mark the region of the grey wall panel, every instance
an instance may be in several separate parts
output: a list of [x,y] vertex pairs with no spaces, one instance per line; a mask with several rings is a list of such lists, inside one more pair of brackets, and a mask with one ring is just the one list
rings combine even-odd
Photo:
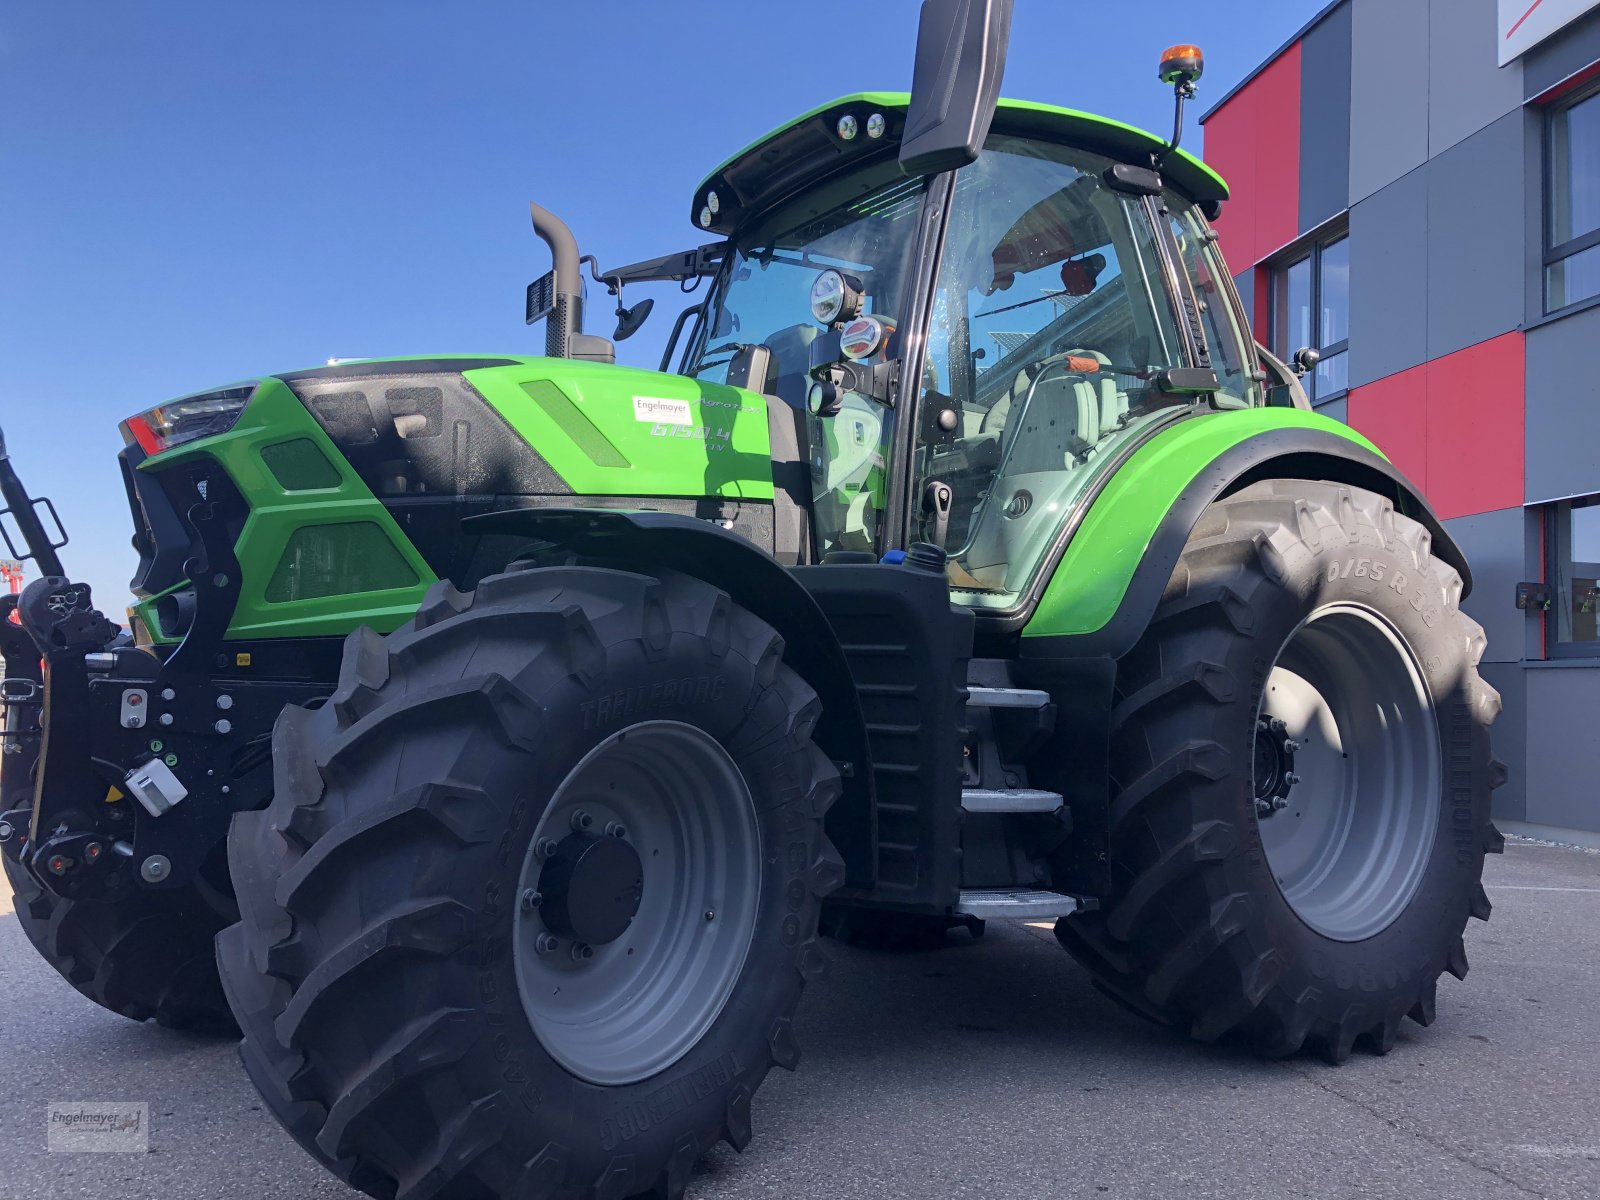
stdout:
[[1523,56],[1523,89],[1525,98],[1532,100],[1600,59],[1600,9],[1587,14]]
[[1590,831],[1600,831],[1600,792],[1594,784],[1600,777],[1600,739],[1594,735],[1594,714],[1600,710],[1600,668],[1536,669],[1525,671],[1527,694],[1527,822]]
[[1474,581],[1473,591],[1462,604],[1465,611],[1484,628],[1489,640],[1485,661],[1516,662],[1522,660],[1529,617],[1514,607],[1515,584],[1525,578],[1524,511],[1519,506],[1445,521],[1446,528],[1461,548],[1470,565]]
[[1503,708],[1491,732],[1493,754],[1507,764],[1507,783],[1493,794],[1493,813],[1496,818],[1527,822],[1528,768],[1527,677],[1531,673],[1518,664],[1484,663],[1480,669],[1483,678],[1500,693]]
[[1347,422],[1347,400],[1342,398],[1316,406],[1316,412],[1321,415],[1342,422]]
[[1427,359],[1426,289],[1427,285],[1427,168],[1419,168],[1351,208],[1351,268],[1349,381],[1352,388],[1418,365]]
[[1352,16],[1352,63],[1350,192],[1353,202],[1373,194],[1424,162],[1428,153],[1428,61],[1421,48],[1427,45],[1430,21],[1430,0],[1355,0]]
[[1269,331],[1254,328],[1257,312],[1256,305],[1255,286],[1256,270],[1251,266],[1234,277],[1235,286],[1239,294],[1247,319],[1251,322],[1254,334],[1258,341],[1270,345],[1271,340]]
[[[1545,571],[1543,558],[1545,529],[1542,509],[1530,507],[1524,509],[1524,524],[1523,541],[1525,552],[1522,580],[1535,581],[1541,579]],[[1545,655],[1543,622],[1536,614],[1529,614],[1524,625],[1524,660],[1542,659]]]
[[1525,324],[1530,325],[1544,316],[1544,207],[1546,200],[1544,181],[1545,164],[1544,137],[1545,112],[1541,106],[1527,106],[1523,111],[1524,131],[1523,178],[1525,223],[1523,231],[1524,289]]
[[1437,358],[1520,327],[1524,317],[1524,225],[1525,191],[1520,166],[1523,162],[1525,119],[1519,109],[1462,141],[1428,163],[1428,359]]
[[1342,212],[1349,206],[1352,3],[1347,3],[1332,12],[1302,39],[1299,229],[1303,234]]
[[1435,156],[1523,105],[1522,63],[1518,60],[1502,68],[1497,65],[1497,0],[1431,0],[1429,50],[1429,153]]
[[1600,405],[1595,399],[1593,377],[1595,352],[1600,343],[1600,309],[1590,309],[1530,330],[1526,336],[1525,473],[1526,500],[1533,502],[1600,491]]

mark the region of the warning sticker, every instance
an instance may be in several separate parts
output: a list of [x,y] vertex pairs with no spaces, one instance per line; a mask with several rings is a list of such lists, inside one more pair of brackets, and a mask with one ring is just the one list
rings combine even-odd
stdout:
[[636,420],[641,421],[689,426],[693,424],[693,417],[689,403],[684,400],[638,396],[633,399]]

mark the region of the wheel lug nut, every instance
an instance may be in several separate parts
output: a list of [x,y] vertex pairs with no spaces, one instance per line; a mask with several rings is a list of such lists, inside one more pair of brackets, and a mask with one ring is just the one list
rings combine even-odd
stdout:
[[620,823],[615,821],[611,821],[606,825],[605,829],[606,835],[623,840],[627,835],[627,830],[625,826]]
[[1273,798],[1272,805],[1273,811],[1280,811],[1288,806],[1288,799],[1282,796]]
[[535,942],[535,950],[541,955],[549,955],[555,952],[559,946],[558,940],[552,935],[548,933],[540,933]]
[[542,902],[542,896],[536,889],[527,889],[521,895],[521,907],[524,912],[529,912],[538,907]]
[[1269,728],[1272,733],[1283,733],[1286,729],[1286,722],[1279,718],[1270,718],[1269,723]]
[[1300,748],[1299,743],[1292,739],[1285,739],[1283,746],[1284,751],[1291,754],[1297,752]]
[[537,841],[535,849],[536,854],[541,858],[549,858],[555,853],[558,847],[556,842],[552,839],[544,836]]
[[576,831],[581,832],[590,828],[593,824],[593,816],[585,811],[580,810],[573,813],[571,820],[572,828]]
[[1301,782],[1300,776],[1292,772],[1285,775],[1285,782],[1291,787]]
[[592,959],[594,952],[593,948],[586,944],[580,942],[574,944],[571,950],[571,955],[574,961],[583,962]]

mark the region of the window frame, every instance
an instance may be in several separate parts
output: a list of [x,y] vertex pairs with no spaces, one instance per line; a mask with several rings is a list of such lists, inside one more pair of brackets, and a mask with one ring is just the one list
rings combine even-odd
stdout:
[[1600,245],[1600,226],[1558,244],[1553,244],[1557,164],[1555,143],[1557,122],[1574,108],[1600,96],[1600,81],[1561,95],[1543,108],[1542,124],[1541,233],[1540,310],[1546,317],[1600,302],[1600,292],[1568,301],[1552,308],[1550,301],[1550,274],[1553,267]]
[[1571,543],[1570,522],[1572,509],[1600,506],[1600,494],[1562,498],[1542,505],[1543,582],[1549,590],[1551,608],[1542,613],[1544,627],[1543,646],[1545,659],[1600,659],[1600,636],[1592,640],[1562,640],[1560,636],[1563,612],[1560,608],[1563,572],[1570,576],[1570,569],[1562,566],[1560,529],[1562,505],[1568,508],[1568,547]]
[[[1323,287],[1323,258],[1327,249],[1341,242],[1348,242],[1350,235],[1349,227],[1343,223],[1320,231],[1284,252],[1268,264],[1270,284],[1269,289],[1270,336],[1273,352],[1284,362],[1292,366],[1294,353],[1305,347],[1286,345],[1287,329],[1280,329],[1280,314],[1288,284],[1288,272],[1303,262],[1310,263],[1310,307],[1313,337],[1320,340]],[[1317,371],[1313,368],[1301,381],[1314,408],[1346,398],[1349,384],[1324,394],[1317,392]],[[1325,346],[1314,340],[1310,345],[1324,361],[1348,352],[1350,340],[1347,332],[1346,337]],[[1348,295],[1346,301],[1346,327],[1349,323]],[[1348,381],[1348,359],[1345,376]]]

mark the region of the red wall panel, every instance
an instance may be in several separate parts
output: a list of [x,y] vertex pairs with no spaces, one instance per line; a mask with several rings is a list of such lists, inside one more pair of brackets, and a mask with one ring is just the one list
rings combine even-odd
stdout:
[[1216,225],[1226,257],[1235,273],[1254,264],[1299,236],[1301,48],[1296,42],[1251,80],[1208,120],[1205,126],[1204,158],[1228,180],[1232,195]]
[[1351,390],[1348,395],[1347,418],[1349,424],[1372,440],[1425,494],[1429,492],[1427,442],[1428,435],[1427,368],[1425,364]]
[[1233,97],[1208,120],[1204,128],[1204,158],[1229,183],[1231,195],[1214,224],[1224,255],[1235,274],[1255,264],[1255,215],[1256,106],[1250,94],[1258,79]]
[[1387,456],[1421,488],[1443,520],[1522,505],[1524,490],[1524,427],[1525,361],[1523,333],[1512,332],[1356,389],[1348,394],[1348,423],[1373,440]]
[[1427,363],[1427,464],[1429,497],[1443,519],[1521,506],[1524,499],[1524,458],[1525,374],[1524,334],[1514,331]]

